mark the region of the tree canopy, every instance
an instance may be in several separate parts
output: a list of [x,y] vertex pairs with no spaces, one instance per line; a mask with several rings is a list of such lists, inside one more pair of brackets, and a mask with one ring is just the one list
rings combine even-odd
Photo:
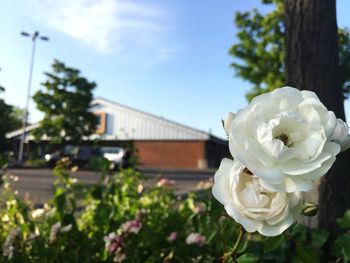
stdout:
[[38,139],[45,135],[49,137],[52,143],[61,143],[68,140],[72,142],[77,142],[81,141],[83,137],[91,135],[95,130],[97,122],[97,118],[90,110],[93,97],[92,92],[97,85],[93,82],[89,81],[83,77],[78,69],[68,67],[62,62],[55,60],[52,66],[52,72],[46,72],[47,79],[43,84],[44,90],[40,90],[34,94],[33,98],[36,104],[38,109],[44,113],[44,117],[38,128],[34,130],[33,134]]
[[[254,97],[285,85],[285,52],[284,37],[285,33],[284,18],[284,3],[280,0],[262,0],[262,4],[274,6],[276,8],[265,14],[260,13],[257,9],[246,12],[237,12],[235,16],[235,23],[238,30],[237,36],[238,40],[231,48],[229,52],[235,59],[231,65],[235,71],[236,75],[248,81],[252,84],[252,88],[246,95],[248,102]],[[344,97],[347,98],[350,91],[350,32],[346,29],[339,29],[338,33],[339,49],[340,79],[343,90]]]
[[[6,138],[6,133],[21,127],[22,123],[23,115],[23,110],[15,107],[6,103],[3,99],[0,99],[0,152],[4,151],[8,145]],[[0,86],[0,93],[1,93],[5,92],[5,88],[4,88]]]

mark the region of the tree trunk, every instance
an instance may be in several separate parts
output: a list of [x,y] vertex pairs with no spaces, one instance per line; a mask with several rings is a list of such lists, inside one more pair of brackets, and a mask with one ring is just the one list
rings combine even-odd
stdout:
[[[305,89],[314,91],[327,108],[335,113],[338,118],[345,119],[343,102],[344,98],[342,92],[339,79],[338,43],[337,34],[336,11],[336,5],[335,0],[285,0],[285,31],[286,59],[286,84],[301,89]],[[329,230],[334,235],[337,231],[335,219],[343,215],[346,210],[350,208],[350,178],[347,171],[350,163],[350,154],[344,153],[339,155],[336,162],[332,168],[321,180],[319,190],[319,202],[320,208],[318,216],[318,225]]]

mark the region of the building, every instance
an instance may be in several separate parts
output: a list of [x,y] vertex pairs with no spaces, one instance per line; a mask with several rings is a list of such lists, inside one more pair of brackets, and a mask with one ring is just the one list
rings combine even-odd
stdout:
[[[170,120],[101,98],[98,98],[93,101],[92,109],[98,117],[99,123],[95,134],[85,142],[88,143],[97,138],[102,145],[125,145],[128,141],[137,149],[140,165],[154,167],[200,168],[200,169],[217,167],[224,156],[228,156],[228,150],[227,141],[223,140],[208,133]],[[29,131],[36,128],[38,124],[34,124],[26,128],[28,134],[26,142],[27,146],[27,152],[36,145]],[[8,138],[18,141],[23,130],[21,129],[6,134]],[[40,142],[40,154],[48,150],[45,141]]]

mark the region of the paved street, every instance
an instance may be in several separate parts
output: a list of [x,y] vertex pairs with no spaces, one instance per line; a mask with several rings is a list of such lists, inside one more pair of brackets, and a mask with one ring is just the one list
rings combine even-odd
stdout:
[[[14,183],[13,189],[18,191],[19,195],[23,198],[28,198],[39,205],[45,203],[49,198],[53,196],[53,183],[56,178],[52,175],[52,171],[48,169],[10,169],[8,173],[18,176],[18,181]],[[214,171],[177,170],[163,170],[144,168],[141,171],[148,179],[143,183],[147,186],[154,184],[159,176],[176,181],[175,187],[178,194],[184,193],[190,190],[195,190],[197,185],[201,181],[206,180],[213,177]],[[72,176],[76,178],[82,183],[87,184],[95,184],[98,180],[99,176],[98,173],[89,171],[79,171]]]

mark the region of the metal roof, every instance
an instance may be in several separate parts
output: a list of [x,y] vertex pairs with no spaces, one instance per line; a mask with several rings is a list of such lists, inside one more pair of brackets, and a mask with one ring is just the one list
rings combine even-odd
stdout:
[[[104,98],[95,98],[92,103],[92,111],[97,113],[102,112],[106,114],[106,122],[105,133],[101,135],[92,135],[90,139],[98,138],[102,140],[207,140],[212,139],[220,141],[224,141],[223,140],[203,131],[166,119],[162,117],[139,110],[119,103],[114,102]],[[13,138],[23,134],[23,129],[19,129],[6,134],[6,138]],[[26,129],[27,133],[39,126],[39,123],[29,125]],[[29,133],[27,137],[29,141],[32,137]]]
[[[21,128],[10,132],[6,134],[6,138],[9,139],[19,136],[23,133],[23,128]],[[39,126],[39,123],[34,123],[32,124],[28,124],[30,125],[26,126],[26,130],[25,128],[26,133],[27,133],[36,128]]]
[[208,133],[152,114],[118,103],[102,98],[98,98],[93,101],[92,110],[96,112],[105,112],[107,115],[107,125],[106,134],[102,136],[107,139],[108,137],[120,140],[207,140],[211,137]]

